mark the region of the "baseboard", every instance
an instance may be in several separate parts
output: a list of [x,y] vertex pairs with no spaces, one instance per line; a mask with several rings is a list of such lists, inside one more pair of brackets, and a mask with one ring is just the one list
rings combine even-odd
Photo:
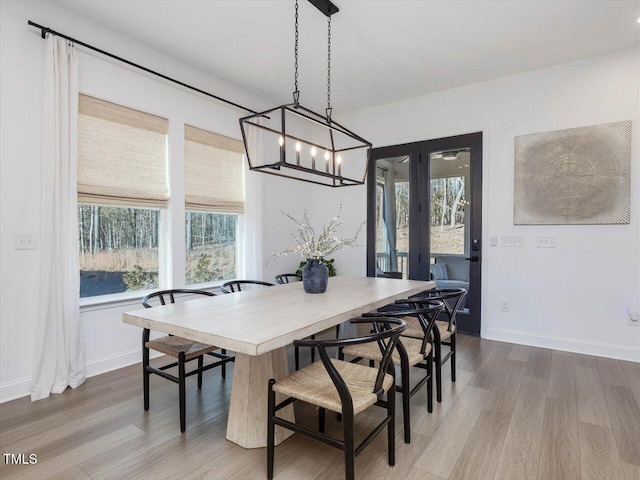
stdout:
[[31,385],[32,377],[27,377],[19,379],[11,381],[0,383],[0,403],[6,402],[20,398],[29,395]]
[[[87,378],[91,377],[129,366],[141,362],[141,351],[139,348],[102,357],[86,362],[85,368]],[[11,381],[0,384],[0,403],[3,403],[30,395],[31,391],[32,376],[23,378]],[[150,358],[154,358],[163,355],[158,352],[151,352]]]
[[558,350],[595,356],[604,357],[640,363],[640,348],[607,343],[572,339],[563,337],[535,334],[528,332],[495,328],[487,328],[485,338],[492,340]]

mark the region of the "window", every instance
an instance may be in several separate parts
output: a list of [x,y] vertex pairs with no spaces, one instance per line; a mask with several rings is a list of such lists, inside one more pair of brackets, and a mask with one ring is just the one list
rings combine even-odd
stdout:
[[185,125],[185,197],[186,215],[185,224],[186,246],[186,284],[189,285],[237,278],[238,228],[238,213],[244,212],[244,190],[242,162],[243,145],[240,141],[208,131]]
[[80,257],[80,298],[155,288],[159,287],[158,230],[160,213],[159,209],[128,208],[124,207],[78,204],[78,213]]
[[238,216],[234,214],[226,214],[192,211],[187,211],[185,224],[186,228],[186,281],[187,285],[226,280],[237,278],[237,238]]
[[78,133],[78,234],[80,249],[80,298],[155,288],[159,286],[159,260],[158,256],[160,209],[168,205],[169,195],[166,175],[167,167],[166,141],[168,121],[159,117],[84,95],[80,95]]

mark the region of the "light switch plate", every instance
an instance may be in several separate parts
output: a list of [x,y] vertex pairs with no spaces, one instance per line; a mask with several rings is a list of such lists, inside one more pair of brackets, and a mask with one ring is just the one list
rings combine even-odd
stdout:
[[498,237],[496,236],[491,236],[490,239],[490,245],[493,246],[497,246],[498,244]]
[[522,236],[504,236],[502,237],[502,241],[501,243],[502,247],[514,247],[523,248],[524,246],[524,237]]
[[14,235],[14,250],[34,250],[37,248],[36,243],[36,233],[20,233]]

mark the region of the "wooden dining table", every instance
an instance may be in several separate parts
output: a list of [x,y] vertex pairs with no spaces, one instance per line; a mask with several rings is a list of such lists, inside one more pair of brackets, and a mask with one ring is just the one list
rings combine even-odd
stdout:
[[[290,374],[285,347],[297,340],[316,334],[362,314],[377,309],[394,301],[435,287],[435,282],[398,279],[338,276],[330,278],[327,290],[324,294],[306,294],[300,282],[178,302],[174,304],[124,313],[122,322],[155,331],[175,335],[235,352],[235,362],[226,436],[227,439],[245,448],[265,447],[267,435],[267,402],[268,380],[272,378],[277,380]],[[276,432],[276,445],[294,433],[277,427]],[[289,405],[279,412],[279,416],[294,421],[293,405]]]

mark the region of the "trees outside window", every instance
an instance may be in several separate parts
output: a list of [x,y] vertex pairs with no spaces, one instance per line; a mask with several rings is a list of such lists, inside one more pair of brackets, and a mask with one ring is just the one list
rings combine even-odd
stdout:
[[139,290],[146,290],[158,287],[158,242],[160,211],[156,209],[93,205],[80,203],[78,207],[78,221],[80,260],[80,297],[90,297]]

